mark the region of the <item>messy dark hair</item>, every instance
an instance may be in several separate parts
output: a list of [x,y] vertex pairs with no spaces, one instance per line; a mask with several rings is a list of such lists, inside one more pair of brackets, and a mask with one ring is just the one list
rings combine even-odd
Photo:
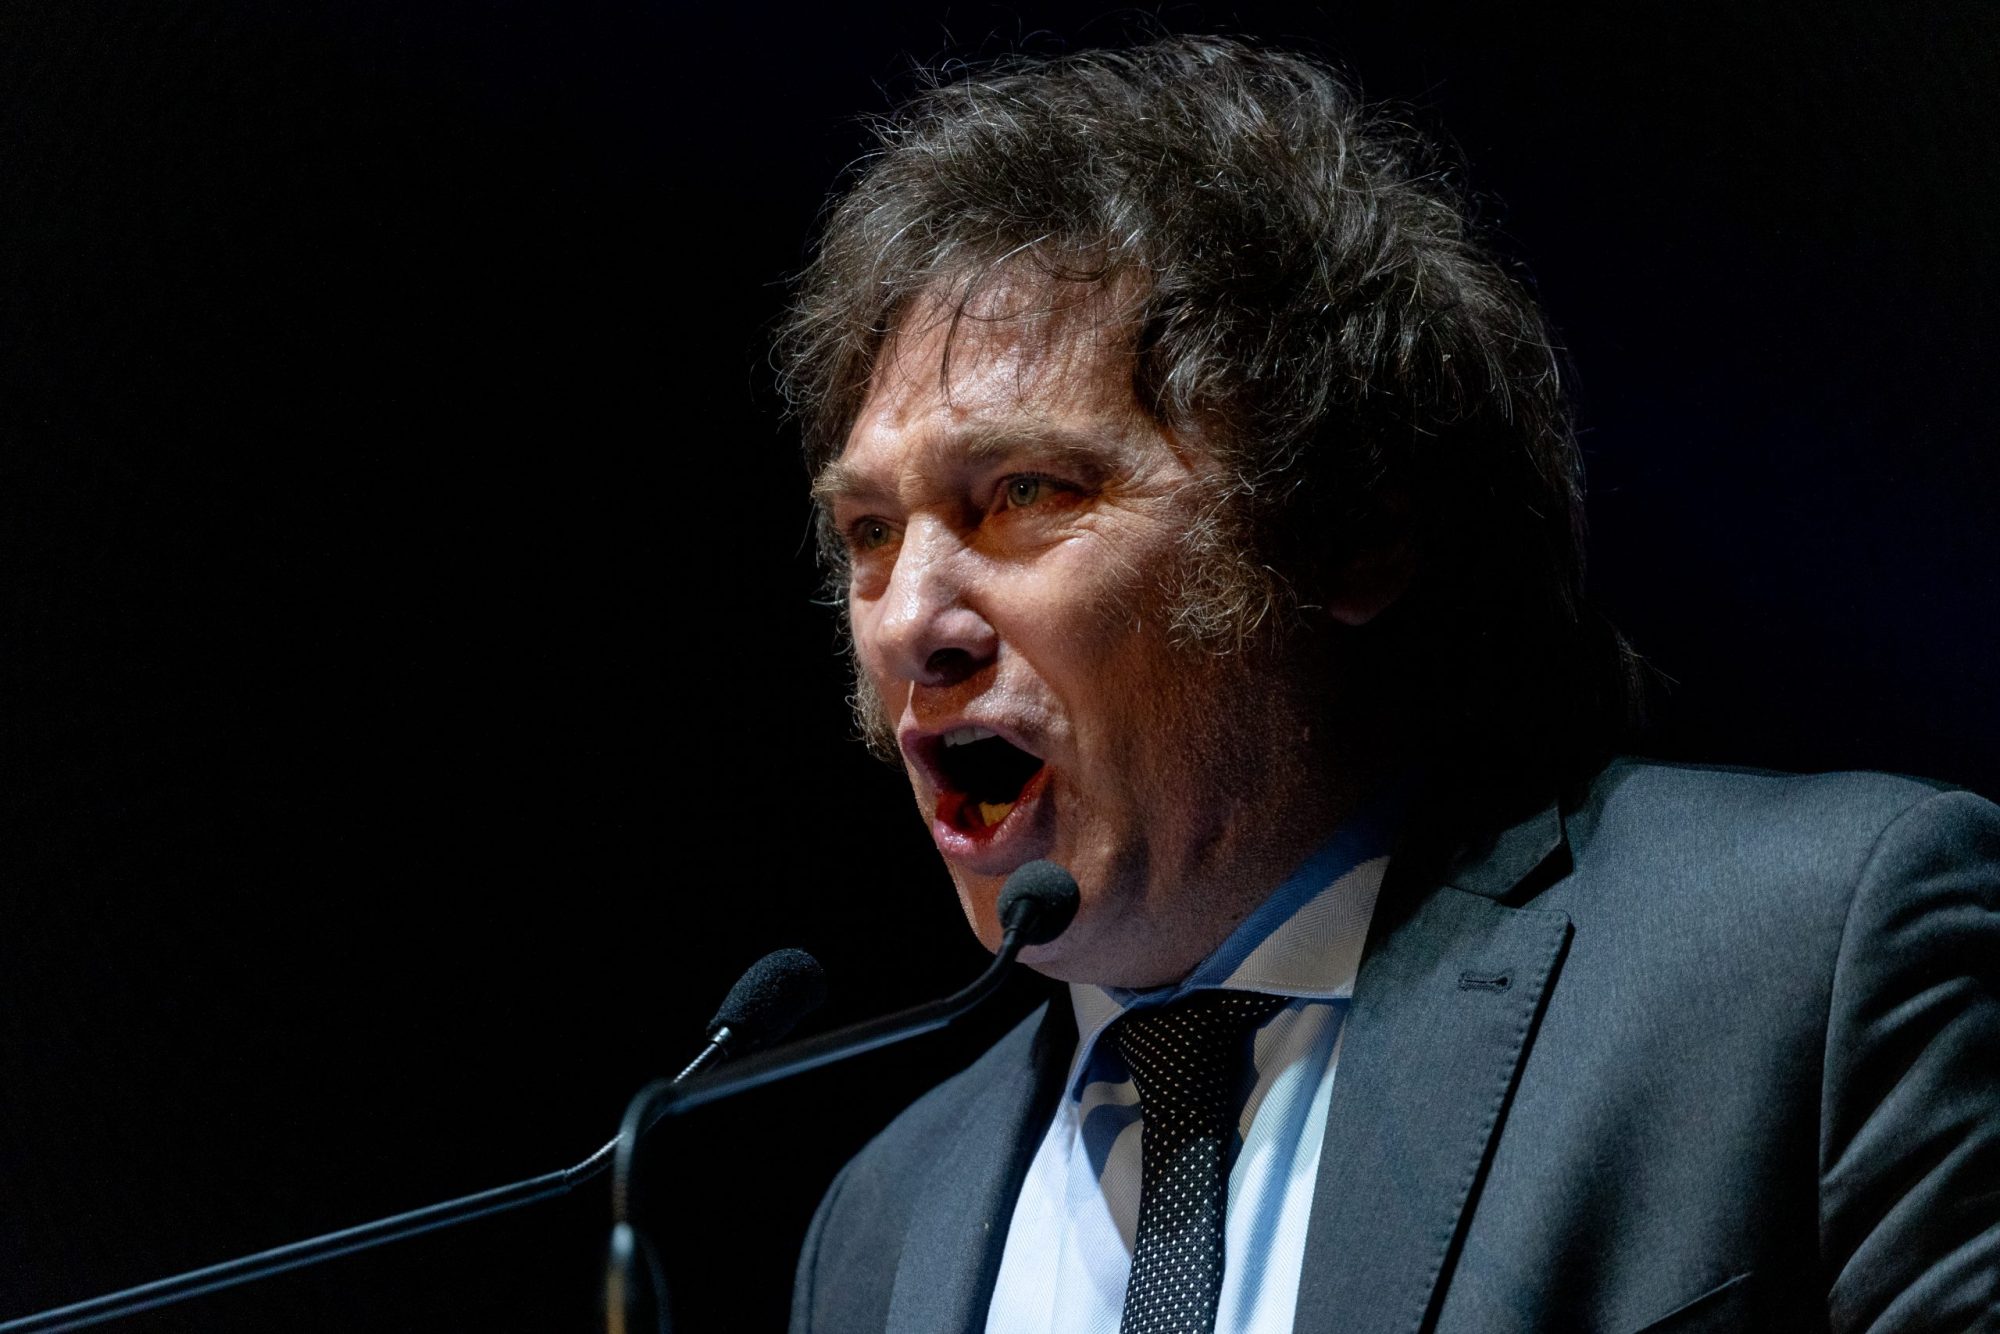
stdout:
[[878,129],[878,144],[831,212],[779,342],[784,385],[815,472],[838,455],[896,323],[922,299],[962,318],[980,295],[1030,276],[1049,287],[1132,294],[1117,303],[1132,328],[1136,398],[1158,420],[1203,442],[1228,480],[1189,542],[1208,544],[1176,628],[1223,651],[1254,634],[1287,634],[1312,625],[1315,593],[1361,557],[1401,549],[1420,571],[1400,602],[1353,638],[1379,698],[1402,705],[1436,743],[1518,765],[1523,748],[1551,756],[1599,748],[1635,713],[1637,659],[1583,600],[1582,473],[1556,348],[1536,302],[1476,233],[1448,165],[1418,133],[1362,104],[1339,73],[1306,56],[1216,37],[1173,37],[1132,49],[1013,61],[931,84]]

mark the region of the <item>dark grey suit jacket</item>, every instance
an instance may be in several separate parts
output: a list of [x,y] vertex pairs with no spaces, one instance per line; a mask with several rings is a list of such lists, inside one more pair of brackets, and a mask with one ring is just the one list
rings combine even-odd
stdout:
[[[1937,1331],[2000,1330],[2000,810],[1973,795],[1877,774],[1802,778],[1619,762],[1570,803],[1553,803],[1478,848],[1429,859],[1397,852],[1375,916],[1344,1038],[1306,1246],[1296,1325],[1299,1331]],[[1056,1003],[903,1114],[838,1176],[812,1224],[799,1268],[792,1327],[799,1334],[929,1334],[982,1329],[1014,1201],[1076,1040],[1067,1005]]]

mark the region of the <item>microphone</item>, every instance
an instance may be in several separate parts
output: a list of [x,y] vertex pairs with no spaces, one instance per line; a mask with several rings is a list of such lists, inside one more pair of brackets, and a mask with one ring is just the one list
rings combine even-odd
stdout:
[[1051,861],[1039,860],[1025,864],[1008,877],[999,899],[998,910],[1004,933],[1019,935],[1022,947],[1050,943],[1068,928],[1080,905],[1080,893],[1075,880],[1066,869]]
[[[276,1248],[0,1324],[0,1334],[37,1334],[81,1328],[343,1255],[565,1194],[605,1172],[620,1141],[614,1139],[574,1167]],[[768,955],[750,968],[731,990],[708,1028],[709,1044],[674,1082],[685,1078],[721,1058],[751,1052],[782,1037],[825,998],[825,977],[816,959],[793,948]]]
[[[663,1287],[655,1255],[630,1220],[631,1190],[638,1140],[659,1121],[792,1076],[939,1029],[974,1008],[996,991],[1022,949],[1054,940],[1071,924],[1081,900],[1076,881],[1064,868],[1051,862],[1035,861],[1016,869],[1004,884],[997,905],[1004,938],[990,966],[970,984],[950,996],[894,1014],[779,1047],[687,1083],[658,1079],[644,1088],[629,1102],[614,1149],[613,1226],[606,1277],[607,1334],[628,1334],[639,1327],[638,1314],[648,1295],[656,1304],[658,1327],[665,1329]],[[641,1262],[649,1272],[651,1294],[638,1281]]]
[[826,995],[825,974],[819,962],[801,949],[782,949],[765,956],[747,970],[732,988],[707,1028],[708,1045],[673,1080],[677,1084],[722,1059],[758,1050],[786,1036],[800,1020],[823,1005]]
[[[617,1169],[621,1178],[629,1174],[629,1162],[639,1135],[665,1117],[679,1114],[791,1076],[938,1029],[992,995],[1022,949],[1054,940],[1072,922],[1081,898],[1075,881],[1062,866],[1039,860],[1016,869],[1004,885],[997,905],[1004,932],[1001,946],[985,971],[966,987],[948,997],[751,1056],[722,1071],[678,1085],[669,1080],[655,1080],[629,1103],[619,1139]],[[614,1191],[615,1205],[623,1215],[622,1192]]]

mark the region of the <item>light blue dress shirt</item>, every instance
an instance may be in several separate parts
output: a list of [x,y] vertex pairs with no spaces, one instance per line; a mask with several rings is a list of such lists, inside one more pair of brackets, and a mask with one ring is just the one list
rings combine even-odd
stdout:
[[1275,1334],[1292,1329],[1304,1243],[1344,1019],[1387,858],[1391,826],[1380,807],[1353,819],[1279,887],[1187,980],[1176,986],[1138,992],[1071,984],[1079,1041],[1067,1088],[1027,1174],[1011,1220],[986,1326],[990,1334],[1117,1334],[1133,1250],[1140,1195],[1140,1114],[1137,1091],[1113,1044],[1100,1041],[1111,1023],[1128,1009],[1160,1005],[1204,988],[1245,990],[1294,997],[1254,1035],[1252,1081],[1240,1119],[1241,1147],[1229,1174],[1225,1231],[1225,1270],[1215,1329],[1218,1334]]

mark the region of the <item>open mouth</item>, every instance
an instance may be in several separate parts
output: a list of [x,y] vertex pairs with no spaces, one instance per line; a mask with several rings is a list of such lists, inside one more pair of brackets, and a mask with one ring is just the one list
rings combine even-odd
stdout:
[[980,834],[1001,824],[1044,768],[1044,761],[983,727],[963,727],[945,735],[936,753],[936,769],[943,782],[938,809],[938,817],[963,833]]

